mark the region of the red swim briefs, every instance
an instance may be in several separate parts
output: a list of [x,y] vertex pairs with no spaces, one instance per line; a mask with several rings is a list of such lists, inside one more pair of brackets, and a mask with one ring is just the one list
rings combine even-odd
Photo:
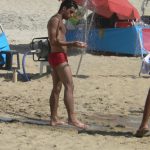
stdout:
[[49,53],[48,61],[52,68],[53,67],[54,68],[58,65],[65,62],[68,62],[67,55],[66,53],[62,52],[51,52],[53,53]]

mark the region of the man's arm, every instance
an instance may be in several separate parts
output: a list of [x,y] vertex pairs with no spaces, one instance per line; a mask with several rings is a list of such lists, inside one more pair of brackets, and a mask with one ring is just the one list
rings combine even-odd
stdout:
[[70,46],[74,46],[74,42],[72,42],[62,41],[61,38],[60,40],[58,35],[59,31],[59,26],[60,20],[57,18],[52,18],[52,19],[48,24],[48,36],[50,40],[52,46],[53,45],[68,46],[69,47]]

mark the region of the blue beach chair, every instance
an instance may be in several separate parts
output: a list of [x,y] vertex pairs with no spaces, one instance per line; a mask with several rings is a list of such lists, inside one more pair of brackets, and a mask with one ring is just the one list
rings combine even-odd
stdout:
[[[16,82],[17,80],[17,72],[20,68],[19,54],[18,52],[14,50],[10,50],[9,44],[6,36],[1,25],[0,26],[0,70],[6,70],[13,71],[13,81]],[[16,56],[16,59],[14,59],[14,56]]]
[[[10,51],[10,48],[5,34],[1,25],[0,26],[0,49],[1,53],[3,51]],[[2,67],[6,62],[6,54],[4,54],[0,53],[0,66]]]
[[[18,52],[14,50],[10,50],[9,44],[6,36],[1,25],[0,26],[0,70],[7,70],[20,69],[19,57],[19,53]],[[16,55],[17,57],[17,65],[13,66],[13,56]]]

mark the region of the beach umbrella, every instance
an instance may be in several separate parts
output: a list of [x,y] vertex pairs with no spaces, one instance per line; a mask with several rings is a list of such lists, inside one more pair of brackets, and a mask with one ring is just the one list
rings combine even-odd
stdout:
[[131,19],[139,19],[140,17],[140,16],[136,8],[127,0],[74,0],[78,3],[77,4],[85,7],[91,10],[96,12],[96,13],[100,15],[108,18],[112,16],[115,13],[118,17],[120,20]]

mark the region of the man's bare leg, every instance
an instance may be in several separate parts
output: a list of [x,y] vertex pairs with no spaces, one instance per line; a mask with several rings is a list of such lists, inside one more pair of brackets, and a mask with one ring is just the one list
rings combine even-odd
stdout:
[[136,134],[138,135],[138,134],[142,136],[140,137],[144,136],[145,133],[149,131],[148,128],[148,122],[150,114],[150,88],[146,99],[143,115],[143,118],[140,126],[139,129],[138,129]]
[[64,102],[67,110],[68,116],[68,123],[74,126],[85,129],[86,127],[87,129],[87,125],[84,124],[77,119],[75,114],[74,107],[73,88],[74,89],[73,83],[71,70],[69,65],[67,63],[64,63],[60,64],[57,68],[57,72],[59,76],[59,77],[63,84],[65,89],[64,90]]
[[142,123],[141,124],[140,129],[144,128],[148,128],[148,121],[150,114],[150,88],[149,90],[145,104],[143,115]]
[[52,73],[53,84],[53,88],[50,96],[50,101],[49,99],[50,106],[51,116],[50,125],[52,125],[52,126],[65,124],[64,122],[58,119],[58,115],[57,112],[58,108],[59,96],[61,90],[62,84],[62,82],[60,81],[58,76],[55,70],[53,70]]

